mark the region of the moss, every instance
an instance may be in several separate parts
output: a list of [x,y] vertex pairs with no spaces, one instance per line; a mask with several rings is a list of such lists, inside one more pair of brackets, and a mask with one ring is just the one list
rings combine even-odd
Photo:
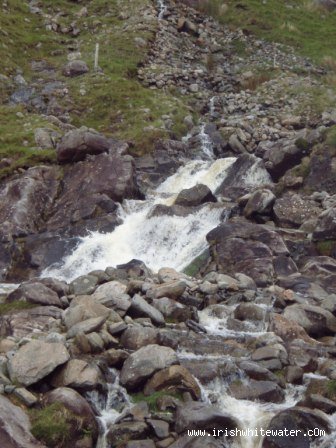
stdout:
[[34,409],[30,411],[30,417],[32,425],[31,431],[36,439],[46,444],[50,448],[55,448],[69,446],[77,439],[82,439],[92,434],[89,428],[85,427],[83,420],[78,416],[74,414],[66,408],[60,403],[54,403],[41,409]]
[[309,147],[309,144],[307,140],[303,138],[298,138],[295,142],[296,147],[303,151],[308,151]]
[[14,302],[0,304],[0,315],[8,314],[14,311],[19,311],[36,307],[37,305],[34,304],[21,301],[12,301]]
[[335,148],[336,150],[336,126],[333,126],[328,132],[326,140],[327,144],[332,148]]
[[316,243],[316,247],[319,254],[325,256],[332,256],[332,255],[336,248],[336,240],[328,240],[324,241],[320,241]]
[[207,261],[209,257],[209,251],[210,250],[206,249],[187,266],[182,272],[191,277],[194,277],[199,273],[200,269],[204,266]]
[[326,393],[328,397],[329,398],[335,400],[336,398],[336,380],[331,380],[327,382],[326,389]]
[[148,404],[149,408],[152,412],[158,412],[157,404],[157,400],[162,397],[167,395],[180,400],[182,399],[182,395],[178,393],[171,393],[168,391],[162,390],[164,391],[159,391],[152,394],[148,396],[144,395],[143,392],[135,393],[130,395],[133,402],[134,403],[145,402]]

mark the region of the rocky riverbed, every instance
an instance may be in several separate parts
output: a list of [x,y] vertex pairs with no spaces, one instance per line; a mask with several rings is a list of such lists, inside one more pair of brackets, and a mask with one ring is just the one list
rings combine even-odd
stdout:
[[[265,42],[223,26],[183,2],[160,1],[144,9],[147,22],[158,21],[155,37],[136,74],[143,85],[155,92],[174,90],[179,98],[188,98],[190,114],[182,119],[189,133],[182,138],[174,136],[172,116],[163,116],[163,125],[171,138],[157,139],[153,152],[134,156],[131,142],[107,136],[93,128],[72,126],[61,111],[57,117],[44,108],[42,112],[60,128],[54,133],[39,128],[35,142],[54,146],[56,163],[20,169],[1,181],[0,188],[0,354],[0,448],[170,448],[334,448],[336,429],[336,183],[336,112],[333,91],[321,111],[314,105],[314,91],[323,88],[324,70],[289,48]],[[79,36],[75,25],[64,31],[36,2],[30,2],[31,14],[42,14],[48,31]],[[82,61],[68,61],[62,77],[86,76],[88,69]],[[40,107],[29,98],[25,100],[27,108]],[[233,432],[214,435],[214,429]],[[243,436],[246,430],[254,430],[254,436]],[[288,436],[285,431],[295,431],[296,436]],[[239,55],[237,43],[245,48]]]

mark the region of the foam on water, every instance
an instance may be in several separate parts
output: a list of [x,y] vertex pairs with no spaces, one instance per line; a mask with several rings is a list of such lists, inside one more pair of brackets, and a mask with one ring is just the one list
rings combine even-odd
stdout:
[[208,246],[205,237],[208,232],[218,225],[222,211],[222,207],[211,204],[205,205],[199,210],[186,216],[156,216],[152,213],[156,206],[160,204],[169,205],[173,203],[178,193],[182,190],[203,183],[214,191],[226,176],[227,169],[233,164],[236,158],[227,158],[214,161],[191,161],[187,163],[158,187],[145,201],[132,200],[126,201],[119,208],[119,215],[123,221],[113,232],[104,234],[97,232],[93,232],[85,238],[81,238],[79,244],[75,250],[59,264],[49,267],[42,273],[43,277],[49,276],[70,281],[93,270],[100,269],[125,263],[133,259],[141,259],[152,271],[157,271],[164,266],[182,270]]

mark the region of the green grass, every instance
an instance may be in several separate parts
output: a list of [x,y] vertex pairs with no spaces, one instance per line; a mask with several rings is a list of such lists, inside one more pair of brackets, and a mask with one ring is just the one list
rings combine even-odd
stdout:
[[331,148],[335,148],[336,150],[336,126],[334,126],[328,131],[327,135],[326,142]]
[[21,301],[13,301],[15,302],[7,303],[1,303],[0,306],[0,315],[8,314],[9,313],[15,311],[19,311],[36,307],[37,305]]
[[336,12],[328,13],[321,9],[312,8],[312,2],[308,0],[292,0],[288,1],[270,0],[265,1],[257,0],[227,0],[228,9],[221,9],[222,1],[218,0],[209,0],[201,3],[203,9],[210,13],[221,22],[234,28],[241,28],[247,33],[251,33],[260,38],[292,46],[302,54],[311,58],[317,62],[321,62],[325,56],[336,58]]
[[91,434],[91,430],[85,424],[82,418],[69,411],[65,406],[60,403],[54,403],[41,409],[32,409],[30,412],[30,418],[32,426],[31,431],[35,438],[45,444],[50,448],[69,447],[71,442],[73,442],[77,439],[81,439]]
[[148,396],[144,395],[143,392],[136,393],[132,394],[131,395],[132,402],[136,404],[136,403],[145,402],[148,404],[149,409],[153,412],[158,412],[157,404],[157,400],[162,397],[165,396],[170,396],[179,400],[183,399],[182,398],[182,394],[178,393],[171,393],[167,391],[163,390],[163,391],[154,392],[154,393]]

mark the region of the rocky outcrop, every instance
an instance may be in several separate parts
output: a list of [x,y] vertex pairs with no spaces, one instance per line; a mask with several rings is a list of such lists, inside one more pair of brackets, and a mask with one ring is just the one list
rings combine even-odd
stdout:
[[272,282],[275,276],[275,270],[274,263],[279,256],[288,255],[288,249],[279,235],[265,226],[256,225],[242,219],[235,219],[219,226],[207,235],[207,239],[211,246],[211,252],[220,272],[228,274],[233,274],[236,272],[241,272],[253,278],[259,286],[264,286]]
[[217,200],[209,188],[205,185],[201,184],[197,184],[197,185],[189,189],[182,190],[178,195],[175,201],[176,206],[177,205],[189,207],[196,206],[209,202],[216,202]]

